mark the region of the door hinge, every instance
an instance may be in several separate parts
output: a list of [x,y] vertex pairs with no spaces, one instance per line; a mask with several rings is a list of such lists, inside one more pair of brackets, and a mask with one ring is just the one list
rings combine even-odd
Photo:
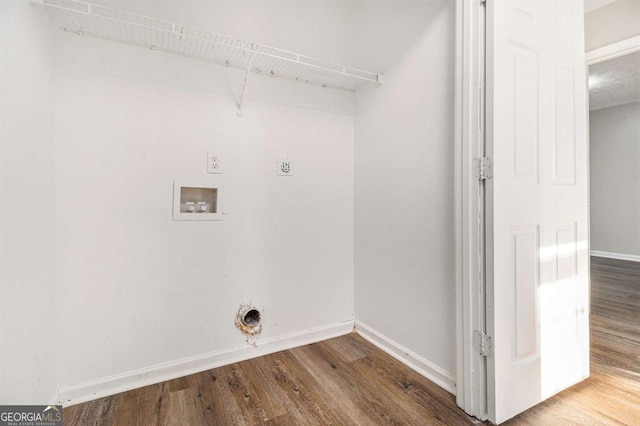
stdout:
[[483,332],[475,330],[473,334],[473,341],[474,347],[478,353],[482,356],[490,358],[494,357],[493,356],[493,342],[491,336],[490,336]]
[[491,179],[493,175],[492,174],[493,170],[492,161],[489,157],[481,157],[473,159],[473,174],[475,179],[482,180]]

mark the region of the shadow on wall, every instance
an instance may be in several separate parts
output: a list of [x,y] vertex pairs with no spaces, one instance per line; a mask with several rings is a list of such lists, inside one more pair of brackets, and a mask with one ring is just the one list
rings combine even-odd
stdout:
[[[450,377],[455,377],[455,273],[453,151],[455,67],[455,2],[443,1],[370,1],[357,15],[359,67],[376,69],[384,73],[384,84],[377,88],[364,88],[356,94],[355,143],[355,295],[357,320],[401,346],[413,352],[434,370]],[[437,325],[422,328],[416,339],[415,324]]]

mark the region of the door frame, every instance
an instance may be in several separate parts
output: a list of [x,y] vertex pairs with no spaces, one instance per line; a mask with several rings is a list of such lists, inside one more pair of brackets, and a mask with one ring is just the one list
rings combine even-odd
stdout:
[[481,184],[472,174],[473,159],[484,156],[484,113],[485,57],[484,52],[485,30],[485,5],[482,1],[456,1],[456,71],[455,94],[455,176],[454,180],[455,194],[456,300],[456,343],[457,351],[456,374],[456,395],[457,405],[470,415],[483,420],[487,419],[486,361],[474,347],[474,331],[486,332],[485,315],[485,285],[483,253],[484,247],[484,204]]
[[640,51],[640,36],[636,36],[621,41],[588,51],[585,54],[586,65],[588,66],[628,54]]
[[[589,73],[589,66],[622,56],[640,51],[640,35],[594,49],[590,50],[585,53],[585,70],[588,81]],[[591,177],[591,170],[590,162],[588,162],[588,185],[589,207],[591,204],[591,187],[590,183]],[[587,83],[586,91],[587,103],[587,120],[590,121],[589,100],[589,88]],[[590,143],[589,126],[588,124],[587,140],[589,153],[590,151]],[[591,223],[590,219],[591,213],[591,209],[589,209],[589,223]],[[589,249],[591,253],[591,246],[589,243]]]

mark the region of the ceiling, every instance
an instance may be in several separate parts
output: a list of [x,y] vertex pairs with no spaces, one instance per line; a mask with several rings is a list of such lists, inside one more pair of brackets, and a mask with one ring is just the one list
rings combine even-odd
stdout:
[[640,102],[640,51],[633,53],[596,64],[589,67],[589,96],[590,110],[594,110],[636,102]]

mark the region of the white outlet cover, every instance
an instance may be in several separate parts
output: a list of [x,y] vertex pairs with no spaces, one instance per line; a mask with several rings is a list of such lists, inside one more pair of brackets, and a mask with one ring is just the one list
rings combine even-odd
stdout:
[[292,159],[288,158],[277,159],[277,176],[293,176],[295,171],[294,162]]
[[220,157],[217,152],[207,152],[207,173],[212,174],[221,174],[222,172]]

